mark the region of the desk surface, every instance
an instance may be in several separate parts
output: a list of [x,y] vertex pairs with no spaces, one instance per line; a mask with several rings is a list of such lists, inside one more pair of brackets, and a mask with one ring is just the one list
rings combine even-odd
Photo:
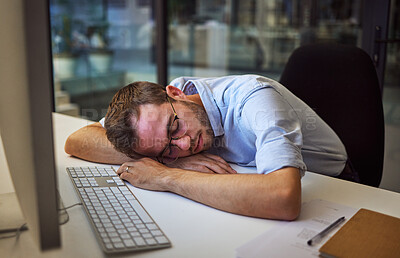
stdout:
[[[172,242],[172,248],[138,253],[127,254],[126,256],[139,257],[235,257],[235,249],[250,240],[256,237],[275,225],[277,221],[235,215],[212,208],[171,193],[147,191],[132,187],[131,189]],[[303,202],[315,199],[322,199],[358,208],[365,208],[388,214],[400,218],[400,194],[381,189],[345,181],[312,173],[307,173],[302,179],[302,198]],[[66,224],[61,226],[62,248],[41,253],[34,244],[30,234],[22,233],[17,243],[15,239],[0,239],[0,246],[1,256],[8,257],[104,257],[82,207],[77,206],[68,210],[70,221]],[[54,114],[54,127],[57,170],[60,194],[66,207],[80,201],[75,192],[73,186],[65,170],[66,166],[78,166],[93,165],[95,164],[70,157],[63,150],[64,143],[68,135],[79,128],[91,123],[85,120],[58,114]],[[233,166],[239,172],[254,172],[254,169]]]

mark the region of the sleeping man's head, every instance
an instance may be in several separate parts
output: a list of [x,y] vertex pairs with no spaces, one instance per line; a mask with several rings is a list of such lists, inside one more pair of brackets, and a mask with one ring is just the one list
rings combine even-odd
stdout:
[[211,147],[213,136],[213,132],[208,117],[200,100],[196,101],[185,95],[182,91],[175,87],[171,86],[164,87],[160,85],[148,82],[135,82],[126,86],[118,91],[113,98],[109,106],[105,120],[105,126],[107,138],[117,150],[133,158],[137,158],[145,156],[150,157],[154,157],[165,163],[171,163],[179,157],[183,157],[196,154]]

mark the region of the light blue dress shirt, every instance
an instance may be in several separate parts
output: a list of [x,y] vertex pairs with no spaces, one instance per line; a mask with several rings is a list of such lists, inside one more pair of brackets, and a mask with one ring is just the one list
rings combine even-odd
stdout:
[[257,166],[257,173],[266,174],[287,166],[299,168],[303,176],[306,170],[323,174],[335,176],[341,173],[347,160],[347,154],[344,146],[333,130],[308,106],[278,82],[268,78],[256,75],[242,75],[240,76],[229,76],[214,78],[203,78],[181,77],[174,80],[170,83],[188,95],[198,93],[208,115],[215,137],[213,146],[208,152],[218,155],[227,161],[243,166]]

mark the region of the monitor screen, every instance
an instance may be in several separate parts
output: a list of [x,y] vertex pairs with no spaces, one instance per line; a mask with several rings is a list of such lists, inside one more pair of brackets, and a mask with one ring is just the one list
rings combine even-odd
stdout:
[[0,131],[7,163],[21,209],[28,226],[29,231],[41,250],[60,247],[60,236],[58,218],[57,182],[53,149],[52,114],[53,107],[51,55],[49,28],[49,19],[48,0],[14,0],[12,1],[0,1],[0,26],[2,34],[0,42],[0,86]]

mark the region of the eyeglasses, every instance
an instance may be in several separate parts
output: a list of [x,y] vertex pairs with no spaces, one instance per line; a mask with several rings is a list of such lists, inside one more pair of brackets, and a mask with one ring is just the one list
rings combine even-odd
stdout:
[[171,124],[168,129],[168,134],[169,142],[168,144],[162,152],[161,157],[159,158],[157,157],[158,161],[164,164],[168,164],[173,162],[177,160],[179,155],[180,149],[179,147],[171,143],[173,139],[174,140],[177,140],[184,136],[187,132],[187,128],[186,124],[184,120],[179,118],[172,103],[167,94],[167,99],[171,106],[174,114],[174,118],[172,123]]

